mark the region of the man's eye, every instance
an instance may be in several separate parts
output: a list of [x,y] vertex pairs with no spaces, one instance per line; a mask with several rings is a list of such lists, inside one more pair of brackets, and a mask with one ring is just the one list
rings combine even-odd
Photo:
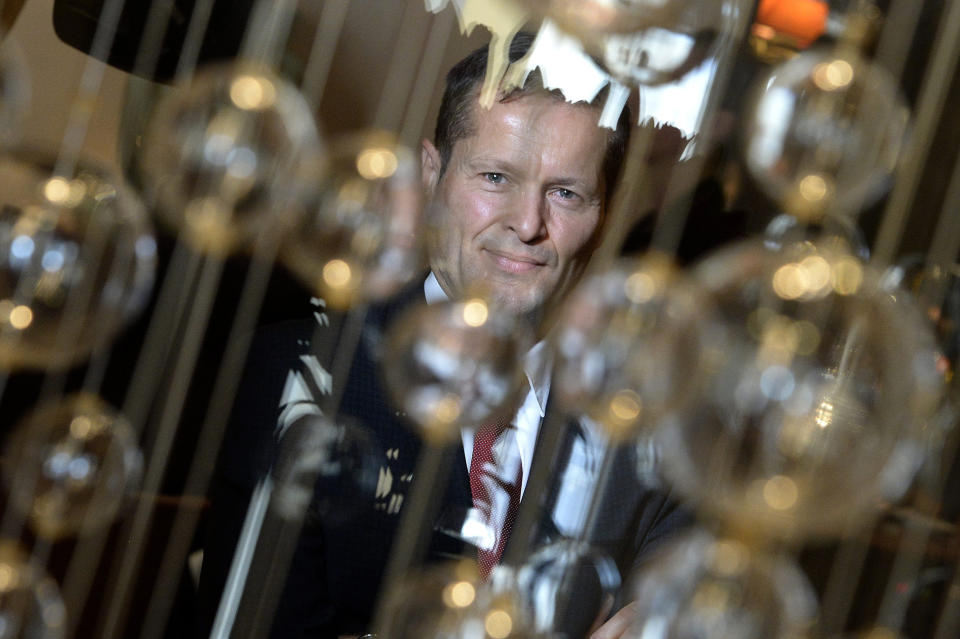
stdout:
[[505,182],[505,178],[503,174],[498,173],[494,172],[487,172],[483,174],[486,180],[491,183],[496,184],[501,184]]
[[570,200],[577,198],[578,196],[576,193],[568,189],[560,188],[556,192],[561,199]]

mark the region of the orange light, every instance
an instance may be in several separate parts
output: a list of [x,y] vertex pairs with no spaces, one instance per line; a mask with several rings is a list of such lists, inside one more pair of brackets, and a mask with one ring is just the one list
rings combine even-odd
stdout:
[[819,0],[760,0],[756,16],[756,22],[795,37],[799,40],[802,47],[807,46],[822,35],[826,29],[827,20],[829,9],[827,2]]

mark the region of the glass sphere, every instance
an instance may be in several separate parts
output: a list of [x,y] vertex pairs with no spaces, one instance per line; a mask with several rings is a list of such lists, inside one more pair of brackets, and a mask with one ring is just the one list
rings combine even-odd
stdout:
[[875,507],[883,495],[886,468],[899,457],[898,450],[929,415],[942,389],[929,363],[937,358],[930,334],[904,300],[896,300],[882,287],[877,273],[851,255],[807,243],[775,254],[756,242],[746,242],[709,257],[699,265],[694,275],[714,298],[720,337],[704,361],[709,377],[697,414],[688,420],[665,423],[659,430],[664,471],[674,485],[703,511],[742,533],[790,539],[834,533]]
[[751,9],[752,4],[743,0],[717,0],[709,2],[694,0],[651,0],[643,4],[660,4],[663,8],[659,11],[648,14],[653,18],[650,25],[628,33],[614,33],[604,38],[598,46],[588,47],[597,53],[607,71],[616,79],[627,85],[656,85],[674,82],[718,54],[722,43],[729,37]]
[[247,64],[211,66],[196,73],[191,82],[166,95],[157,105],[146,129],[141,166],[149,190],[157,199],[160,215],[199,251],[221,255],[241,247],[251,247],[258,238],[288,230],[304,211],[306,198],[324,174],[324,153],[309,104],[294,86],[264,67]]
[[0,540],[0,639],[57,639],[66,637],[66,610],[56,583],[45,574],[36,563],[28,559],[16,543],[8,540]]
[[526,385],[520,360],[532,342],[518,322],[478,298],[462,302],[448,302],[415,307],[398,319],[390,329],[387,342],[385,379],[395,405],[420,429],[422,437],[432,441],[444,441],[459,436],[461,426],[477,426],[512,410],[519,389]]
[[862,232],[852,219],[848,217],[826,214],[815,220],[800,221],[793,215],[785,213],[777,216],[768,224],[764,232],[764,243],[767,248],[773,251],[784,249],[796,244],[812,241],[822,246],[826,245],[838,252],[846,252],[852,254],[862,261],[869,261],[870,251]]
[[347,136],[333,143],[330,150],[330,172],[320,194],[301,224],[290,236],[282,254],[285,263],[334,308],[346,308],[357,302],[381,300],[396,294],[413,276],[422,272],[420,237],[417,232],[420,222],[422,196],[418,162],[411,150],[399,144],[391,134],[379,130]]
[[569,636],[580,636],[573,628],[579,628],[585,633],[599,617],[605,617],[621,583],[620,573],[614,561],[602,551],[586,543],[572,540],[562,540],[545,546],[530,556],[516,571],[516,581],[519,598],[532,629],[539,636],[557,636],[550,633],[566,631]]
[[20,422],[7,444],[5,472],[11,495],[11,502],[21,512],[27,514],[34,530],[43,537],[57,538],[95,531],[111,523],[141,480],[143,463],[134,432],[124,417],[94,395],[84,393],[73,395],[36,409]]
[[124,323],[144,306],[152,288],[156,265],[156,243],[146,212],[137,197],[115,178],[89,165],[79,164],[71,176],[55,175],[53,161],[23,153],[0,155],[0,181],[4,186],[0,216],[0,368],[54,368],[72,365],[106,343]]
[[695,398],[701,351],[704,347],[708,303],[664,255],[650,254],[642,259],[622,260],[605,272],[590,276],[580,283],[559,313],[560,320],[554,332],[556,363],[553,380],[557,396],[568,411],[586,413],[616,440],[626,439],[642,428],[652,428],[666,413],[681,412],[688,399]]
[[634,622],[625,635],[631,639],[663,639],[700,637],[750,639],[792,639],[810,634],[816,614],[816,600],[810,586],[800,569],[784,557],[763,553],[730,539],[716,539],[698,530],[675,541],[642,570],[633,589]]
[[279,434],[273,470],[275,481],[274,506],[282,516],[293,519],[302,514],[309,505],[325,522],[340,524],[350,521],[364,509],[373,509],[377,487],[380,456],[367,429],[343,416],[334,423],[321,414],[307,414],[295,420]]
[[749,113],[745,144],[747,168],[763,189],[789,213],[806,218],[817,218],[826,210],[836,213],[855,213],[878,198],[887,187],[904,142],[909,113],[895,82],[882,67],[855,55],[828,50],[809,50],[776,67],[758,83],[758,95]]
[[9,144],[17,141],[21,134],[21,122],[31,99],[31,89],[28,69],[22,53],[11,38],[6,38],[0,45],[0,143]]

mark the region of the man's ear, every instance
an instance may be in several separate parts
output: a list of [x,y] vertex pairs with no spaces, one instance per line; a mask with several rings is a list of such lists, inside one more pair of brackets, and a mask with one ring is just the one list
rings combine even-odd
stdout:
[[424,139],[422,143],[421,154],[421,165],[423,188],[428,198],[433,196],[435,190],[439,180],[442,165],[440,153],[432,143],[428,140]]

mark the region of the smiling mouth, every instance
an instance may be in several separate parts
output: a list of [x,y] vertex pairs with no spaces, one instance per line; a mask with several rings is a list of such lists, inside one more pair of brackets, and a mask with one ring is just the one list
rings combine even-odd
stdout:
[[530,257],[507,254],[489,250],[488,253],[495,264],[502,270],[512,273],[525,273],[546,265],[543,261]]

